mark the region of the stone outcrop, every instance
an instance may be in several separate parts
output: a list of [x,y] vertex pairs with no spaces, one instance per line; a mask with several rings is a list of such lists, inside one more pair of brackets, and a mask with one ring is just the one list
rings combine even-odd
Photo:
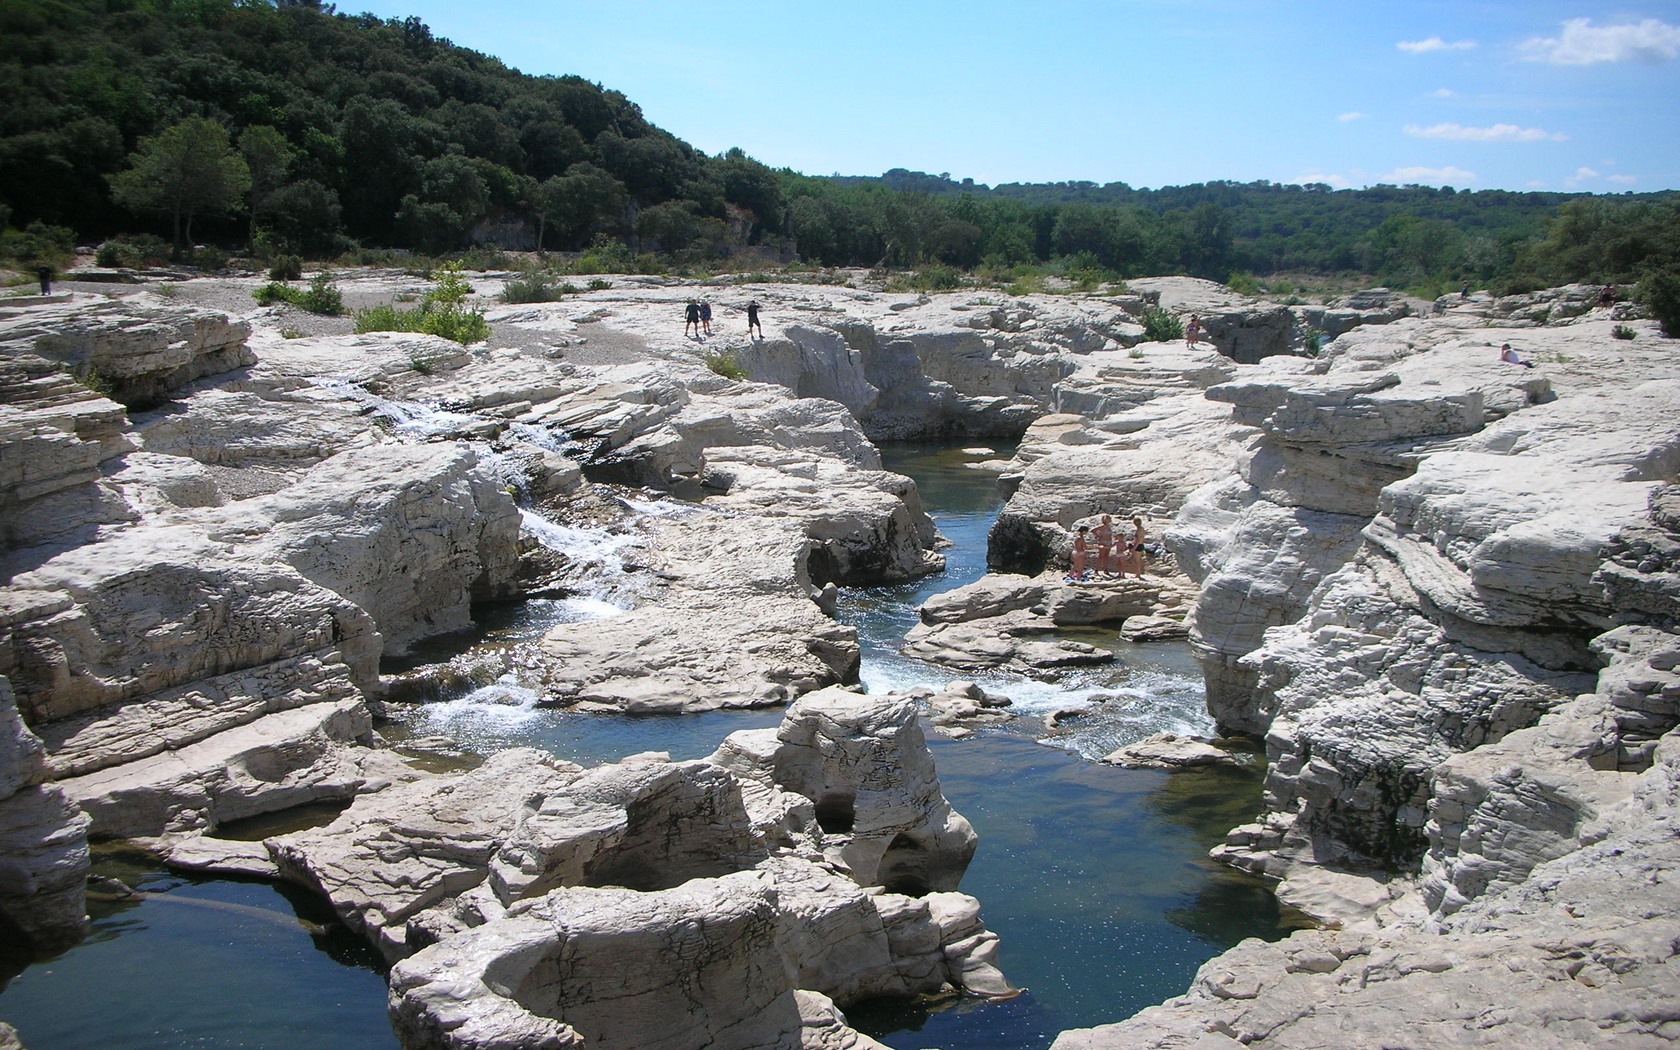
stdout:
[[196,379],[253,363],[254,357],[246,346],[251,326],[220,313],[146,297],[139,301],[74,298],[64,302],[51,302],[37,308],[0,314],[0,348],[11,353],[31,353],[51,362],[126,406],[142,407],[160,402],[176,389]]
[[1155,297],[1160,307],[1186,322],[1192,314],[1199,318],[1203,338],[1212,343],[1223,356],[1242,364],[1252,364],[1268,357],[1293,353],[1300,345],[1296,319],[1288,307],[1240,295],[1214,282],[1189,277],[1160,277],[1129,280],[1127,284],[1133,292]]
[[[1234,831],[1215,856],[1280,880],[1279,900],[1342,928],[1300,933],[1275,946],[1248,942],[1205,965],[1188,994],[1113,1026],[1062,1035],[1058,1048],[1239,1044],[1260,1040],[1281,1047],[1400,1042],[1669,1044],[1677,1021],[1658,990],[1671,985],[1673,840],[1680,658],[1674,479],[1680,467],[1671,419],[1680,390],[1665,373],[1663,347],[1628,348],[1597,314],[1512,334],[1487,329],[1488,303],[1453,304],[1444,317],[1344,335],[1328,348],[1326,380],[1299,389],[1309,399],[1329,381],[1385,383],[1332,406],[1264,396],[1250,384],[1222,394],[1262,432],[1251,460],[1197,495],[1168,537],[1181,564],[1208,581],[1193,617],[1202,640],[1246,635],[1255,648],[1226,662],[1253,685],[1210,668],[1210,703],[1223,690],[1226,722],[1265,735],[1269,760],[1262,820]],[[1297,516],[1304,506],[1344,523],[1313,569],[1319,581],[1305,601],[1291,592],[1298,533],[1253,524]],[[1386,431],[1379,445],[1330,450],[1351,482],[1326,506],[1304,436],[1346,426]],[[1520,339],[1533,371],[1497,364],[1498,345]],[[1392,403],[1413,386],[1413,405]]]
[[90,861],[86,838],[88,819],[58,786],[49,783],[42,744],[20,720],[8,680],[0,675],[0,859],[0,928],[0,933],[15,945],[29,945],[44,951],[56,951],[80,939],[86,931],[85,887]]
[[328,827],[281,836],[265,843],[281,873],[326,895],[349,926],[367,935],[394,961],[391,1012],[406,1046],[601,1045],[801,1045],[802,1018],[827,1017],[825,1039],[852,1039],[829,1003],[961,989],[984,997],[1015,994],[996,968],[997,939],[979,922],[978,903],[954,890],[974,851],[975,833],[942,796],[912,703],[828,689],[797,700],[779,728],[734,734],[709,760],[673,763],[652,755],[586,771],[530,750],[503,751],[474,772],[420,778],[363,796]]
[[1063,628],[1118,624],[1138,616],[1181,620],[1193,597],[1180,581],[1170,577],[1124,578],[1074,584],[1055,574],[1031,577],[1014,574],[990,574],[975,583],[929,598],[918,611],[921,621],[906,634],[903,654],[963,671],[1004,669],[1036,677],[1053,678],[1069,668],[1111,662],[1114,652],[1057,634]]

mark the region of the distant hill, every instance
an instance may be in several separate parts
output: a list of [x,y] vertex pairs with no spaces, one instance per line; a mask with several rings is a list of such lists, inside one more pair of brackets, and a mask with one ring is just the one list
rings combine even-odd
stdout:
[[[436,36],[418,18],[383,20],[301,0],[0,0],[0,227],[13,227],[0,251],[22,259],[45,243],[164,233],[264,255],[284,251],[330,258],[369,245],[449,254],[477,244],[571,249],[614,244],[621,260],[652,251],[677,264],[700,262],[755,245],[816,264],[921,267],[938,287],[941,267],[1006,276],[1038,269],[1089,281],[1181,272],[1243,284],[1273,274],[1357,274],[1428,295],[1470,282],[1512,289],[1570,280],[1631,280],[1652,269],[1680,268],[1680,195],[1521,193],[1389,186],[1337,191],[1327,186],[1218,182],[1147,190],[1120,183],[982,184],[896,168],[878,177],[813,177],[771,168],[736,149],[712,158],[654,125],[621,93],[574,76],[530,76]],[[179,173],[187,158],[224,181],[212,187]]]

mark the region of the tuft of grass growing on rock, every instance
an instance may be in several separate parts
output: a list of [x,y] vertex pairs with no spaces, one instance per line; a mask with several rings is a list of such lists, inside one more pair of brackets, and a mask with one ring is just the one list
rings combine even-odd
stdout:
[[719,376],[737,381],[747,379],[749,374],[746,368],[741,364],[737,355],[732,351],[706,353],[702,359],[709,369]]
[[1616,339],[1623,340],[1634,340],[1637,336],[1636,331],[1630,327],[1624,324],[1618,324],[1612,329],[1612,334]]
[[307,290],[297,289],[281,281],[272,281],[253,292],[253,296],[260,305],[269,306],[283,301],[310,312],[326,316],[336,316],[344,313],[342,294],[326,273],[320,273],[313,278]]
[[391,304],[384,304],[358,311],[355,315],[355,330],[358,334],[383,331],[418,332],[435,335],[464,345],[489,339],[490,328],[482,312],[468,309],[465,302],[473,289],[462,275],[460,264],[449,264],[434,270],[432,276],[434,287],[423,296],[418,307],[405,311]]
[[1143,307],[1140,319],[1143,325],[1145,340],[1154,342],[1174,340],[1184,338],[1184,325],[1169,312],[1159,307]]
[[499,296],[502,301],[511,304],[529,304],[559,301],[568,290],[575,292],[576,288],[568,284],[558,284],[541,274],[534,274],[524,278],[507,282]]

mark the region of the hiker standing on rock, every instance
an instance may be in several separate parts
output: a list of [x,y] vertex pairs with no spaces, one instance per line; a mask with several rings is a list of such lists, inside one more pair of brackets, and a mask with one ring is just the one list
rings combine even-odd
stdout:
[[759,305],[755,299],[747,305],[748,329],[749,337],[751,337],[754,330],[757,330],[759,338],[763,338],[763,333],[759,318]]
[[686,337],[691,332],[697,339],[700,334],[700,309],[698,303],[692,300],[687,303],[685,310],[685,326],[684,333]]

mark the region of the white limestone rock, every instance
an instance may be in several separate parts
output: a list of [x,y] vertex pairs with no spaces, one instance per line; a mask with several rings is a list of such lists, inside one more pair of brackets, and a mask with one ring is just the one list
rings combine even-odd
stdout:
[[66,303],[52,303],[0,319],[0,344],[15,352],[31,352],[56,363],[76,375],[108,387],[114,399],[130,407],[155,403],[192,380],[251,364],[255,358],[245,344],[251,327],[222,314],[151,297],[136,299],[87,301],[79,298]]
[[1216,746],[1210,741],[1163,732],[1119,749],[1103,757],[1102,763],[1134,768],[1177,769],[1211,765],[1237,765],[1237,759],[1231,753]]
[[9,681],[0,675],[0,925],[17,932],[27,946],[50,952],[80,940],[89,925],[85,911],[85,884],[91,862],[87,842],[88,819],[58,786],[47,783],[42,744],[19,718]]

